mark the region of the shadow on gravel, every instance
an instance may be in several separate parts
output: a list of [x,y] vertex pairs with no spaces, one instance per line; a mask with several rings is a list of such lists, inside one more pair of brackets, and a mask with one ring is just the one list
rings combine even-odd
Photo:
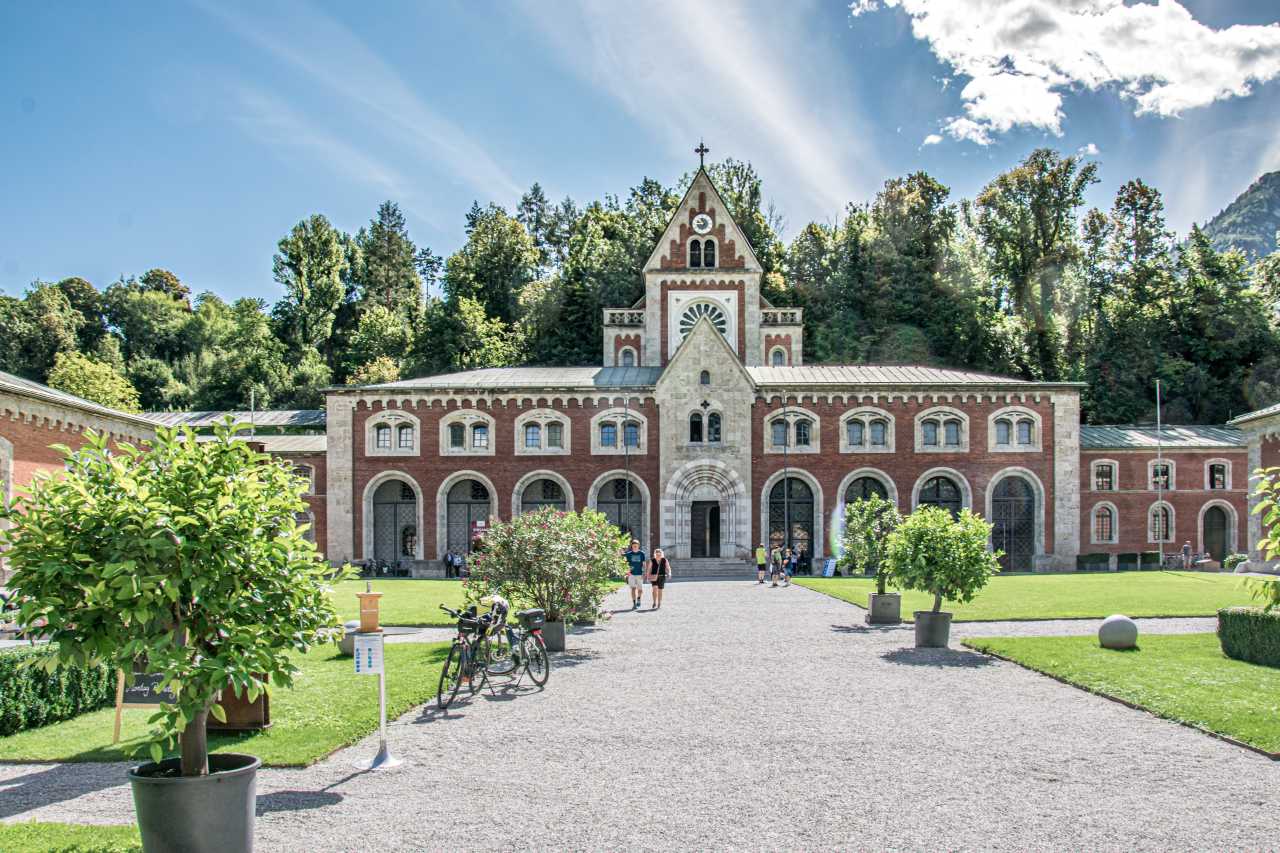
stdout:
[[326,790],[312,791],[288,790],[261,795],[257,798],[256,811],[258,816],[273,812],[290,812],[314,809],[335,805],[343,801],[343,795]]
[[558,668],[569,668],[586,664],[598,659],[601,655],[597,652],[589,650],[576,650],[551,654],[552,671]]
[[853,625],[832,625],[831,630],[836,633],[859,634],[883,633],[901,630],[912,626],[906,624],[890,625],[877,625],[855,624]]
[[49,766],[22,776],[7,778],[0,781],[4,794],[0,799],[0,818],[12,817],[31,810],[77,798],[93,792],[128,784],[126,773],[115,766],[94,768],[81,762]]
[[890,663],[901,665],[947,668],[979,668],[991,665],[994,661],[987,656],[974,652],[948,649],[910,648],[901,648],[882,653],[881,658]]

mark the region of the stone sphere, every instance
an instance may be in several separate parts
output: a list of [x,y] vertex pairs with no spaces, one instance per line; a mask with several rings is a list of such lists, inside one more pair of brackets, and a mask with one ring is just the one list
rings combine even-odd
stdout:
[[1104,620],[1098,631],[1098,639],[1102,648],[1122,650],[1136,648],[1139,629],[1133,619],[1123,615],[1117,614],[1108,617]]

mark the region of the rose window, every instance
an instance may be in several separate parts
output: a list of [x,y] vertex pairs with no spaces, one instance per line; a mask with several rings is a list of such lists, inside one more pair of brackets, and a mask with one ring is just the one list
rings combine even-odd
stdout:
[[701,318],[706,317],[721,335],[725,335],[727,331],[727,321],[723,310],[717,305],[706,302],[699,302],[691,305],[684,311],[680,321],[680,330],[682,337],[687,336]]

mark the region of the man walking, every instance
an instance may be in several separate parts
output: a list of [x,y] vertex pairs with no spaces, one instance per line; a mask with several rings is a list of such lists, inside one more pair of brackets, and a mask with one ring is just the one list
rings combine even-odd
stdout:
[[764,544],[760,543],[755,550],[754,554],[757,567],[757,578],[759,584],[764,584],[765,580],[767,557],[767,553]]
[[623,555],[628,565],[627,583],[632,597],[633,611],[640,607],[643,588],[643,583],[646,570],[646,555],[640,548],[639,540],[633,539],[630,544],[629,550]]

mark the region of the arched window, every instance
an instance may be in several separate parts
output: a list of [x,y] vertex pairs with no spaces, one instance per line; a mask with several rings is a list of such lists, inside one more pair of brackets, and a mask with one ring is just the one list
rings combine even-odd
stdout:
[[961,421],[954,419],[949,419],[944,422],[945,445],[949,447],[959,447],[961,442],[960,436],[961,430]]
[[1224,490],[1228,488],[1228,466],[1224,463],[1211,463],[1208,467],[1208,481],[1207,485],[1210,490]]
[[600,424],[600,444],[604,447],[617,447],[617,426],[615,422],[609,421]]
[[390,449],[392,446],[392,431],[390,426],[384,424],[380,424],[375,427],[375,446],[379,449]]
[[1017,423],[1017,443],[1022,446],[1030,446],[1034,444],[1033,434],[1034,432],[1034,423],[1028,419],[1020,419]]
[[596,497],[596,509],[625,534],[643,543],[645,539],[644,531],[645,509],[643,495],[635,485],[624,479],[618,477],[603,484]]
[[456,449],[465,449],[465,426],[460,423],[454,423],[449,426],[449,443],[451,448]]
[[1171,509],[1167,504],[1157,503],[1149,511],[1148,542],[1163,542],[1167,543],[1173,541],[1173,518]]
[[1116,526],[1115,511],[1108,505],[1103,504],[1096,507],[1093,514],[1092,535],[1092,543],[1097,544],[1111,544],[1116,542]]
[[709,371],[703,370],[700,374],[699,383],[702,385],[710,385],[711,379]]
[[695,412],[690,416],[689,423],[689,441],[692,443],[701,443],[703,440],[703,419],[700,413]]
[[633,350],[629,348],[624,348],[621,352],[621,366],[628,367],[635,366],[635,354]]
[[626,447],[638,448],[640,443],[639,436],[640,435],[639,424],[634,421],[626,421],[624,425],[624,443]]
[[713,240],[707,238],[703,245],[703,266],[707,268],[716,268],[716,247]]
[[402,425],[397,428],[397,446],[401,449],[412,449],[414,445],[414,429],[412,425]]
[[719,443],[721,440],[721,415],[718,413],[712,413],[708,416],[707,423],[707,441],[711,443]]
[[862,447],[865,439],[865,424],[860,420],[852,419],[846,422],[847,436],[847,442],[852,447]]
[[959,486],[949,477],[937,476],[928,480],[921,489],[917,504],[921,506],[938,506],[957,516],[962,506],[962,493]]
[[787,445],[787,425],[784,419],[780,418],[775,420],[771,424],[771,438],[772,444],[776,447],[783,447]]
[[1002,418],[996,421],[996,444],[1003,446],[1008,446],[1011,442],[1011,438],[1012,424],[1010,420]]
[[521,513],[531,512],[546,507],[551,507],[563,511],[567,509],[567,502],[563,489],[556,481],[546,478],[535,480],[526,487],[521,497]]
[[524,429],[525,448],[541,448],[541,425],[536,424],[527,424]]
[[563,448],[563,425],[558,422],[553,422],[547,425],[547,446],[550,448]]
[[853,479],[846,490],[844,501],[848,504],[867,499],[874,495],[884,499],[888,499],[888,492],[885,486],[880,480],[873,477],[865,476]]
[[786,352],[781,348],[775,348],[771,354],[771,362],[772,366],[785,366],[786,362]]
[[472,449],[483,449],[489,447],[489,429],[487,424],[476,424],[472,426]]
[[927,420],[922,423],[922,428],[923,444],[927,446],[937,446],[939,443],[938,439],[939,423],[935,420]]
[[447,545],[456,552],[469,553],[473,544],[472,534],[478,522],[487,522],[491,514],[491,503],[489,491],[485,484],[476,479],[464,479],[455,483],[446,494]]
[[812,422],[806,419],[798,419],[795,424],[795,443],[797,447],[808,447],[811,442],[811,434]]
[[701,241],[695,239],[690,243],[689,252],[689,266],[692,268],[699,268],[703,266],[702,255],[702,246]]
[[870,427],[871,445],[878,447],[886,446],[887,442],[887,436],[888,422],[882,419],[871,420]]

